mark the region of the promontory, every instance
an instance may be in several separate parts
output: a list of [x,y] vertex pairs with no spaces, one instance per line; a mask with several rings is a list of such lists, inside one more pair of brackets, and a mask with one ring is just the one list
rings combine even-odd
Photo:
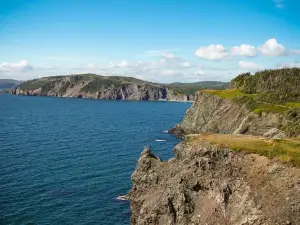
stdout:
[[146,147],[139,158],[136,168],[132,176],[132,188],[128,195],[131,205],[131,225],[138,225],[275,225],[300,225],[300,72],[300,68],[261,71],[253,75],[249,74],[242,74],[232,80],[228,89],[224,90],[209,90],[197,92],[193,105],[186,113],[183,122],[169,131],[185,139],[173,149],[174,157],[164,162],[150,149]]

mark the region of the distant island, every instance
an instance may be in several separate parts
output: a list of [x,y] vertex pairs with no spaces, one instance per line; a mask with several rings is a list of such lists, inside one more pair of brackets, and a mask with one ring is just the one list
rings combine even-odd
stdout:
[[0,79],[0,89],[10,89],[15,87],[22,83],[22,81],[15,80],[11,79]]
[[11,93],[15,95],[44,96],[67,97],[103,99],[128,100],[155,100],[178,101],[193,101],[195,92],[198,90],[211,89],[223,89],[229,86],[229,82],[208,81],[192,83],[178,83],[164,84],[149,82],[131,77],[111,76],[104,76],[93,74],[77,74],[79,75],[59,76],[54,76],[31,80],[22,83],[17,87],[12,89]]

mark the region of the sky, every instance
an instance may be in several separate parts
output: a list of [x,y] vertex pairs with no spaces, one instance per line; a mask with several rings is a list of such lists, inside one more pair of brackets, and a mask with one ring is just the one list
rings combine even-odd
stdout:
[[300,21],[299,16],[300,0],[294,0],[129,0],[0,0],[0,78],[11,78],[21,80],[25,80],[48,76],[87,73],[94,73],[104,75],[113,75],[130,76],[155,82],[192,82],[208,80],[228,81],[244,71],[253,73],[260,70],[287,67],[300,67]]

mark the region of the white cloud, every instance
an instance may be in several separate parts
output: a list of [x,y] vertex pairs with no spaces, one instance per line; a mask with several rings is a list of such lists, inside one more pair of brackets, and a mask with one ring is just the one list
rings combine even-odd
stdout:
[[129,65],[128,61],[124,60],[121,61],[121,62],[116,65],[116,67],[121,68],[128,68],[129,66]]
[[278,43],[276,39],[274,38],[267,40],[263,45],[258,48],[260,52],[264,55],[269,56],[279,56],[286,55],[287,53],[286,49],[282,44]]
[[97,66],[93,64],[88,64],[87,67],[89,69],[93,69],[97,68]]
[[175,59],[178,58],[174,55],[169,53],[162,52],[161,55],[162,58],[169,59]]
[[46,56],[42,58],[49,60],[54,60],[63,61],[67,60],[71,58],[75,58],[73,57],[67,57],[53,56]]
[[131,65],[128,61],[124,60],[120,61],[122,62],[116,63],[110,62],[107,67],[110,68],[124,68],[122,69],[126,68],[130,68],[131,66]]
[[199,57],[200,58],[211,60],[220,60],[228,56],[229,54],[223,45],[218,44],[216,45],[212,44],[206,47],[202,47],[200,48],[195,52],[195,56]]
[[146,55],[153,56],[161,56],[163,52],[164,53],[171,52],[176,52],[181,50],[179,49],[167,49],[163,50],[150,50],[145,52]]
[[253,62],[245,61],[240,61],[239,64],[240,68],[250,70],[257,70],[262,69],[260,68],[262,67],[257,64]]
[[181,63],[180,65],[181,67],[188,68],[192,66],[191,63],[190,63],[186,61],[186,62]]
[[197,75],[201,76],[206,74],[207,73],[201,70],[197,70],[199,71],[196,71],[196,75]]
[[3,62],[5,63],[0,63],[0,72],[8,73],[19,72],[26,72],[34,69],[33,68],[26,60],[21,60],[20,62],[14,63],[9,63]]
[[166,69],[168,70],[164,70],[160,71],[161,74],[167,76],[172,76],[176,74],[177,73],[179,73],[177,71],[173,70],[172,70]]
[[256,56],[257,51],[256,48],[256,47],[249,45],[244,44],[240,46],[235,46],[231,49],[231,53],[232,55],[236,55],[252,57]]
[[284,2],[284,0],[273,0],[273,1],[275,5],[275,7],[280,8],[281,9],[285,7]]

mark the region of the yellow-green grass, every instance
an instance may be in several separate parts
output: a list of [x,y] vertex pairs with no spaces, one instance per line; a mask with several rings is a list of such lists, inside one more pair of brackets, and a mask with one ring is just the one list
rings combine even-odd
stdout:
[[293,108],[300,108],[300,102],[291,102],[284,104],[285,106]]
[[[266,103],[259,101],[257,101],[254,110],[253,108],[253,112],[258,113],[264,112],[283,113],[290,109],[295,108],[300,108],[300,103],[298,102],[291,102],[283,104],[278,104]],[[254,101],[258,95],[256,94],[248,94],[244,93],[237,89],[226,89],[224,90],[203,90],[203,92],[215,95],[221,97],[219,98],[228,99],[232,99],[245,96],[248,97],[252,98]]]
[[200,134],[198,135],[191,135],[187,136],[188,142],[195,144],[200,141],[207,141],[213,144],[215,144],[221,147],[225,147],[239,152],[242,151],[250,153],[253,153],[271,158],[275,158],[279,159],[282,163],[288,163],[297,167],[300,168],[300,138],[293,138],[278,140],[273,140],[265,138],[256,137],[250,136],[239,136],[227,134]]
[[221,98],[227,99],[231,99],[244,96],[253,97],[257,96],[255,95],[257,94],[248,94],[244,93],[237,89],[226,89],[224,90],[203,90],[203,92],[219,96]]
[[266,103],[258,103],[256,107],[253,111],[253,112],[257,113],[266,112],[283,113],[290,109],[290,108],[283,105],[270,104]]
[[253,111],[253,112],[257,113],[266,112],[283,113],[291,109],[293,109],[300,108],[300,103],[294,102],[287,103],[283,104],[276,104],[266,103],[258,102],[258,103]]

